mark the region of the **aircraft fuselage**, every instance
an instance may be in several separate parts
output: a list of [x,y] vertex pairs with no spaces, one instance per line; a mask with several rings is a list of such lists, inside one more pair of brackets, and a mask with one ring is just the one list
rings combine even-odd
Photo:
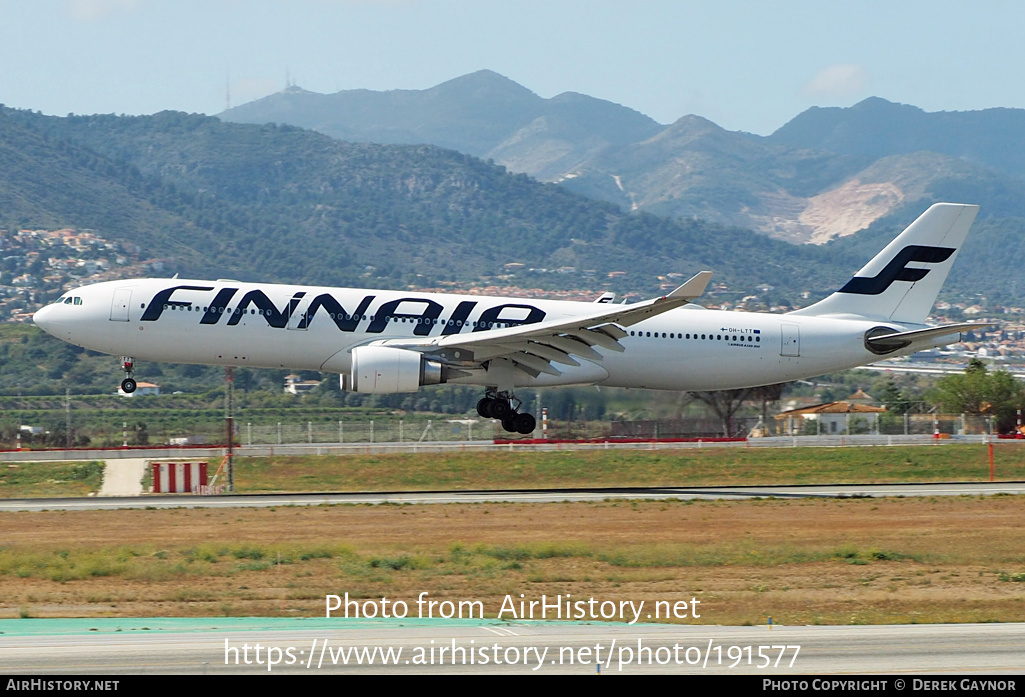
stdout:
[[[100,283],[69,291],[64,297],[72,300],[42,308],[35,322],[60,339],[102,353],[132,356],[138,360],[248,367],[320,370],[345,374],[351,370],[352,349],[373,343],[463,335],[479,336],[493,330],[581,316],[595,310],[593,303],[484,296],[174,279],[135,279]],[[881,359],[864,346],[865,332],[878,327],[901,331],[917,326],[873,320],[708,310],[686,305],[627,327],[620,352],[594,347],[601,358],[579,359],[579,365],[558,365],[560,375],[522,373],[515,382],[518,387],[582,384],[673,390],[718,390],[784,382],[863,365]],[[484,370],[468,369],[447,382],[487,385],[492,381]],[[958,340],[949,336],[918,343],[888,355],[899,355]],[[475,362],[487,361],[488,356],[477,353]]]

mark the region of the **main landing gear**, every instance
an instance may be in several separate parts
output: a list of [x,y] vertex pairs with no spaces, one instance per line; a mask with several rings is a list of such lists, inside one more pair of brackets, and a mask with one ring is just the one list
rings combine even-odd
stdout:
[[126,376],[121,383],[121,389],[124,393],[129,394],[133,393],[137,388],[137,383],[134,378],[134,361],[133,357],[121,356],[121,369],[125,372]]
[[536,427],[536,420],[530,413],[519,413],[512,405],[513,396],[507,393],[498,393],[490,392],[477,403],[477,412],[481,417],[496,419],[501,421],[503,429],[508,432],[513,432],[526,435],[532,433]]

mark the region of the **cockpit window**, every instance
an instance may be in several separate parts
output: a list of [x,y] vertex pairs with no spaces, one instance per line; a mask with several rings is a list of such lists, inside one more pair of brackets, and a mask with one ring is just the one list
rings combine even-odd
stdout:
[[55,304],[65,304],[82,305],[83,303],[82,298],[77,296],[66,295],[62,295],[52,303]]

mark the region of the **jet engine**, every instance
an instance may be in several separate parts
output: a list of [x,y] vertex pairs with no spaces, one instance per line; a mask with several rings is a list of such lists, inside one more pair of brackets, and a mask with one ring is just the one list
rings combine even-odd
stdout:
[[363,346],[352,349],[351,382],[346,386],[345,375],[341,376],[342,388],[361,393],[378,394],[417,392],[420,386],[444,383],[447,379],[445,367],[436,362],[428,361],[420,352],[385,346]]

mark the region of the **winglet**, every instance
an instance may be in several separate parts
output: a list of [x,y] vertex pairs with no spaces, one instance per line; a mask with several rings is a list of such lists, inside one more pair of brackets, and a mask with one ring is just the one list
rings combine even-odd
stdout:
[[690,279],[664,297],[675,299],[691,300],[701,296],[705,291],[712,276],[712,271],[703,271],[696,274]]

